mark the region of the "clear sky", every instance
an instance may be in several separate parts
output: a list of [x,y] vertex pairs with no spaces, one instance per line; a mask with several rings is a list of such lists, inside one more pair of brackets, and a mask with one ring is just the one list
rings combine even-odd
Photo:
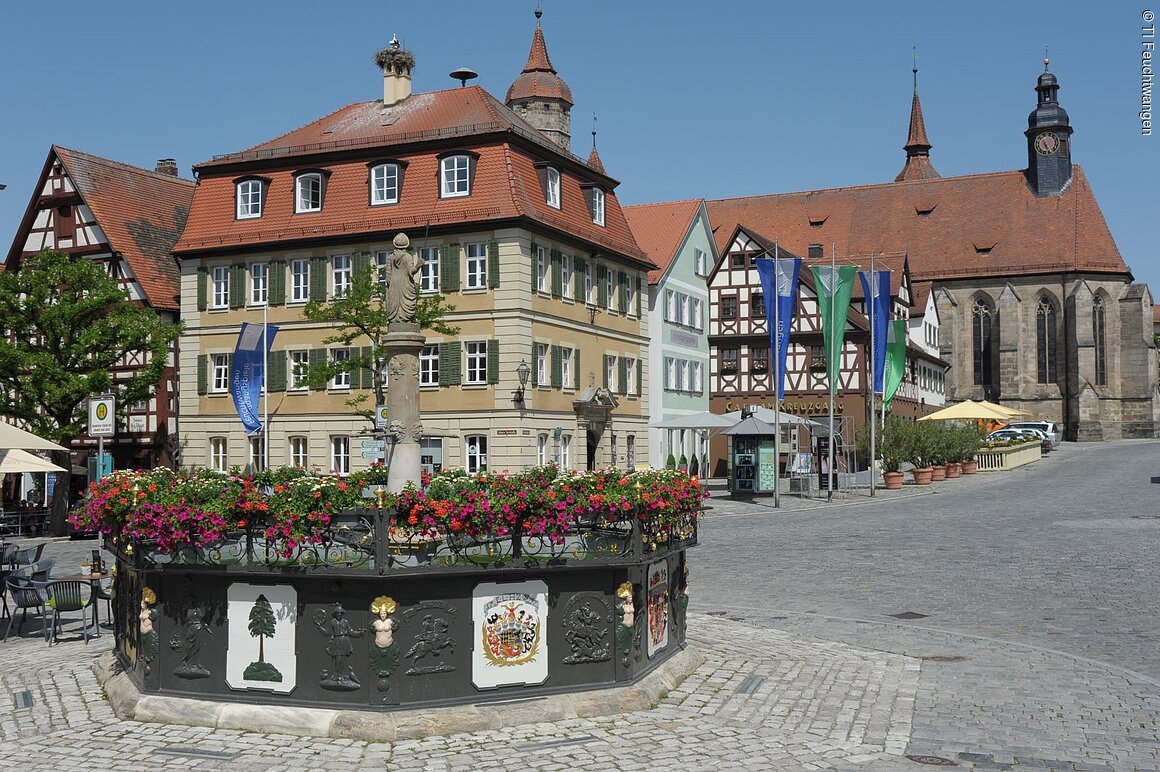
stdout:
[[[815,2],[640,0],[544,0],[543,26],[552,62],[573,90],[573,151],[584,157],[591,148],[591,114],[598,113],[598,146],[607,171],[622,182],[617,195],[627,204],[698,197],[717,198],[891,181],[902,167],[911,93],[912,48],[918,47],[920,89],[934,166],[944,176],[1025,168],[1025,131],[1046,44],[1073,129],[1073,159],[1084,167],[1126,263],[1160,295],[1160,263],[1155,245],[1160,136],[1140,136],[1142,13],[1153,6],[1122,2]],[[51,143],[150,168],[158,158],[174,157],[187,178],[193,164],[264,141],[355,101],[382,98],[381,74],[371,58],[395,33],[416,56],[415,91],[453,87],[447,72],[465,65],[481,73],[479,83],[501,99],[526,60],[534,26],[534,0],[276,2],[205,0],[194,2],[56,0],[5,4],[0,21],[0,192],[0,255],[6,254]]]

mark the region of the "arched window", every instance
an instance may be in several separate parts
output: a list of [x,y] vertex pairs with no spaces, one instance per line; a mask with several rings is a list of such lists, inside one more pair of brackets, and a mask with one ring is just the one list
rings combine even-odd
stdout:
[[1093,328],[1093,335],[1095,359],[1095,385],[1107,385],[1106,341],[1105,310],[1102,297],[1098,295],[1094,297],[1092,314]]
[[1054,306],[1047,297],[1041,297],[1037,307],[1036,316],[1037,378],[1037,383],[1042,384],[1056,383],[1057,377],[1057,316]]
[[991,385],[993,381],[993,372],[992,368],[993,354],[992,324],[993,318],[991,309],[984,300],[980,299],[975,302],[972,310],[973,352],[973,384],[978,385]]

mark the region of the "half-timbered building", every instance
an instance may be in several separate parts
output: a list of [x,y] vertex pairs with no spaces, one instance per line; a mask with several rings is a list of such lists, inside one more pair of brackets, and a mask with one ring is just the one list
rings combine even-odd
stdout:
[[[24,259],[48,248],[101,263],[120,282],[131,299],[155,311],[165,322],[176,324],[179,317],[179,270],[171,252],[185,224],[194,191],[194,181],[179,178],[174,159],[161,159],[152,171],[55,145],[50,150],[4,265],[4,270],[19,270]],[[125,415],[114,436],[104,445],[116,468],[148,468],[178,464],[176,350],[172,351],[155,395],[146,403],[123,406]],[[96,456],[96,440],[82,435],[74,445],[74,464],[83,467]],[[114,378],[126,377],[146,363],[130,358],[112,373]]]

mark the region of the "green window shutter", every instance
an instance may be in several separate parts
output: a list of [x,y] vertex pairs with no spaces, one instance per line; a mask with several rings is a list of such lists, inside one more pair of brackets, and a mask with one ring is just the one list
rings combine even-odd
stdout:
[[621,394],[627,394],[627,361],[625,357],[622,356],[617,358],[618,362],[618,387]]
[[494,289],[500,287],[500,272],[499,245],[497,240],[490,240],[487,245],[488,259],[488,284],[489,288]]
[[268,267],[268,296],[270,306],[283,305],[285,301],[286,279],[286,263],[283,261],[272,261]]
[[604,309],[608,308],[609,299],[607,294],[606,275],[607,267],[602,265],[598,265],[596,270],[597,292],[597,304]]
[[553,297],[559,298],[562,294],[562,278],[561,274],[562,268],[562,255],[560,251],[555,249],[551,251],[550,261],[551,271],[551,292]]
[[622,271],[618,275],[619,298],[618,307],[621,313],[627,315],[629,310],[628,307],[628,281],[626,273]]
[[562,352],[560,347],[553,345],[550,350],[551,364],[551,387],[557,389],[562,388]]
[[606,357],[602,363],[601,369],[603,372],[603,387],[606,389],[610,388],[609,378],[608,377],[608,365]]
[[359,352],[359,356],[371,366],[359,367],[359,376],[361,384],[360,388],[369,389],[374,389],[374,371],[373,367],[374,363],[374,346],[363,346]]
[[328,260],[324,257],[311,257],[309,266],[310,300],[312,301],[325,302],[327,293],[328,267]]
[[229,281],[229,308],[234,309],[245,306],[246,288],[246,266],[243,264],[235,264],[230,266]]
[[642,314],[642,304],[643,284],[639,275],[636,279],[636,315],[639,319]]
[[[327,350],[322,348],[309,350],[309,365],[311,369],[323,366],[327,363]],[[323,390],[326,386],[325,382],[312,386],[312,390]]]
[[539,287],[538,282],[538,261],[539,245],[535,242],[531,242],[531,287],[533,294],[538,291]]
[[364,273],[370,268],[371,262],[371,255],[367,252],[356,252],[352,257],[352,265],[354,274],[357,275]]
[[208,371],[209,367],[208,360],[208,355],[202,355],[197,356],[197,393],[202,396],[208,392]]
[[461,287],[459,253],[459,244],[452,244],[440,247],[440,279],[443,292],[458,292]]
[[208,269],[200,266],[197,270],[197,309],[204,312],[208,307]]
[[584,302],[588,299],[584,295],[585,283],[584,279],[586,266],[586,262],[577,256],[574,260],[574,297],[577,301]]
[[269,361],[270,368],[268,392],[272,393],[285,391],[287,386],[287,366],[288,352],[283,350],[279,351],[271,351]]
[[487,344],[487,384],[497,384],[499,381],[499,341],[496,339],[490,339]]
[[456,341],[439,343],[439,386],[452,385],[457,385],[461,383],[461,371],[460,344]]
[[581,384],[580,357],[580,350],[578,348],[574,350],[573,358],[574,357],[573,373],[574,381],[573,388],[579,389]]
[[642,359],[638,358],[636,364],[636,395],[639,396],[642,394],[642,383],[643,361]]

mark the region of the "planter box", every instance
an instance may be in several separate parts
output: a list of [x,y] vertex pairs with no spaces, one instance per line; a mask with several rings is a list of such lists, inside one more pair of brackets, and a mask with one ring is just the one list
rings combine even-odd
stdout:
[[980,450],[976,455],[976,460],[978,471],[1005,471],[1037,461],[1041,456],[1041,441],[1037,440],[1011,447],[987,449]]

